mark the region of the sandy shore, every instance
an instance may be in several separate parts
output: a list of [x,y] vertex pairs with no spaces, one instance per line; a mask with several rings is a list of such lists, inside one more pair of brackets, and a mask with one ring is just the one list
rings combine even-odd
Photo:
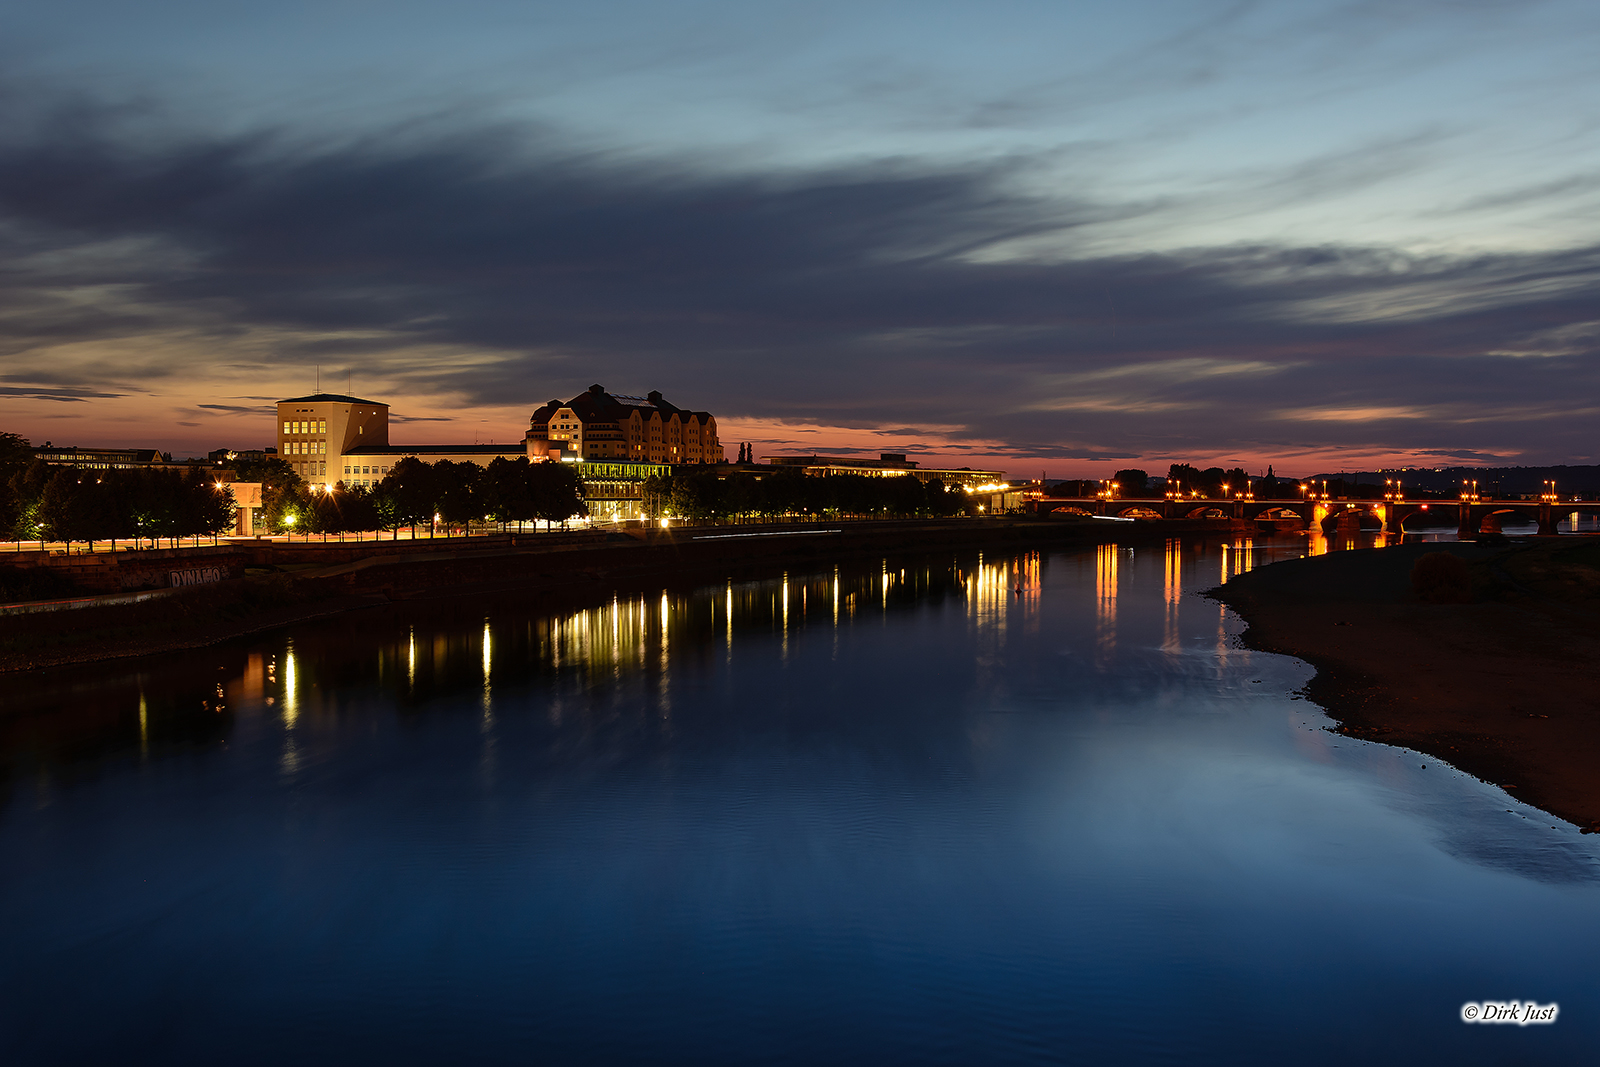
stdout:
[[[1350,735],[1415,748],[1502,787],[1520,799],[1591,830],[1600,830],[1600,541],[1570,537],[1520,545],[1424,544],[1337,553],[1274,564],[1232,579],[1213,594],[1238,611],[1250,625],[1243,639],[1252,647],[1297,656],[1319,669],[1307,695],[1329,710]],[[1469,603],[1425,603],[1411,590],[1411,568],[1423,554],[1445,550],[1466,559],[1471,582]]]

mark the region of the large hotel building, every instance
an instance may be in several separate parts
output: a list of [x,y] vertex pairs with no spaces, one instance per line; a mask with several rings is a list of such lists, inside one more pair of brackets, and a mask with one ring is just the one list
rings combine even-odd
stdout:
[[672,465],[724,462],[725,453],[717,437],[716,421],[708,412],[683,410],[665,401],[658,390],[643,397],[608,393],[598,383],[570,401],[551,400],[534,412],[526,439],[529,457],[576,458],[585,461],[638,462]]

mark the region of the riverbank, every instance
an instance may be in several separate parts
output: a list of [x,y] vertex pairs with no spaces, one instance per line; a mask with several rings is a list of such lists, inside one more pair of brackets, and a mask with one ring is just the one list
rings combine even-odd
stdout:
[[[1349,735],[1417,749],[1505,789],[1517,798],[1592,831],[1600,826],[1600,539],[1568,537],[1500,547],[1471,543],[1428,543],[1335,553],[1273,564],[1236,577],[1211,593],[1237,611],[1249,624],[1243,640],[1253,648],[1301,657],[1318,669],[1306,694],[1329,711]],[[1412,569],[1422,556],[1443,550],[1466,562],[1457,603],[1428,603],[1412,590]]]
[[715,580],[832,560],[931,552],[1087,545],[1107,541],[1146,543],[1182,534],[1229,534],[1232,524],[1205,521],[1146,523],[1009,518],[680,527],[630,532],[460,538],[441,541],[266,544],[249,549],[203,550],[241,555],[233,578],[197,587],[173,589],[160,599],[133,603],[91,603],[73,608],[0,616],[0,671],[20,671],[206,646],[306,619],[397,602],[432,598],[513,595],[535,600],[581,595],[600,596],[648,582]]

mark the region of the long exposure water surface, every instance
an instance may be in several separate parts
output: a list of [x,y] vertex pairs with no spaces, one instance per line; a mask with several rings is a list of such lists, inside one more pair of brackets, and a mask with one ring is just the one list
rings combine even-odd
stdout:
[[[1319,708],[1295,695],[1312,673],[1302,662],[1243,649],[1236,617],[1196,593],[1249,566],[1307,551],[1305,539],[886,560],[545,607],[455,600],[345,616],[202,651],[1,679],[0,1059],[7,1063],[1418,1063],[1579,1063],[1599,1047],[1600,849],[1576,830],[1426,756],[1334,735]],[[1560,1003],[1554,1026],[1465,1026],[1460,1005],[1488,999]]]

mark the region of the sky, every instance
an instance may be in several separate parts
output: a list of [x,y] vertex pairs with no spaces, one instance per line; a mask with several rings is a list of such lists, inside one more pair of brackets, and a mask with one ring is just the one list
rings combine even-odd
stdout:
[[926,463],[996,467],[1015,477],[1106,477],[1117,468],[1188,462],[1294,474],[1391,466],[1600,463],[1600,5],[1565,0],[1267,3],[1092,2],[535,2],[58,0],[0,8],[0,428],[42,443],[155,447],[181,455],[270,444],[274,401],[324,388],[391,403],[395,442],[520,441],[534,407],[597,384],[715,413],[728,452],[749,441],[758,455],[912,453]]

